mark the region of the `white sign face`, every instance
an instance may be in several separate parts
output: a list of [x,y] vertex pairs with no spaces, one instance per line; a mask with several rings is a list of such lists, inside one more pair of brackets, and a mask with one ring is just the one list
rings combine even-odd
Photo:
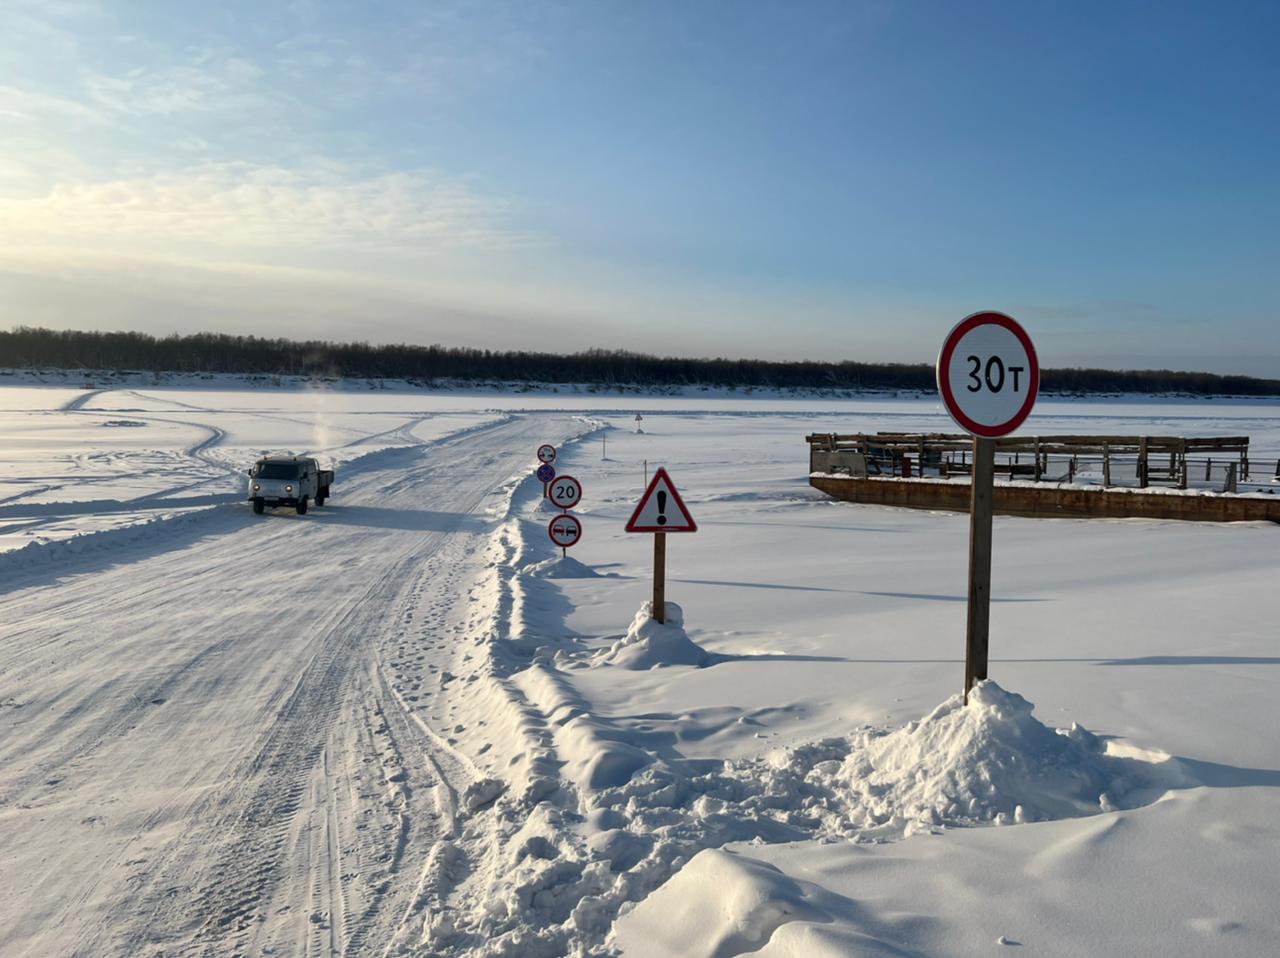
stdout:
[[555,545],[565,548],[573,546],[581,538],[582,528],[580,523],[574,516],[566,515],[558,516],[549,523],[548,530],[549,536]]
[[1035,351],[1027,334],[1012,318],[999,313],[987,312],[972,315],[956,326],[946,340],[937,363],[938,387],[950,415],[962,429],[975,435],[991,438],[1009,434],[1028,417],[1038,392],[1039,368]]
[[554,506],[565,509],[573,509],[582,499],[582,486],[573,476],[563,475],[552,480],[548,487],[548,496]]
[[554,446],[547,444],[542,444],[537,451],[537,457],[540,462],[547,464],[554,462],[557,457],[557,452]]

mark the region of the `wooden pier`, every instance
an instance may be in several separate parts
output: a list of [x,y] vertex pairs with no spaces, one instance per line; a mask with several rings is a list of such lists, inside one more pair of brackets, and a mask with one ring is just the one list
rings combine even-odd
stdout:
[[[1239,494],[1239,484],[1250,480],[1249,437],[1071,436],[1008,437],[996,440],[997,458],[994,506],[996,513],[1036,517],[1131,517],[1207,521],[1280,521],[1280,495]],[[813,434],[807,437],[810,451],[810,485],[845,501],[926,509],[968,511],[972,440],[963,434]]]

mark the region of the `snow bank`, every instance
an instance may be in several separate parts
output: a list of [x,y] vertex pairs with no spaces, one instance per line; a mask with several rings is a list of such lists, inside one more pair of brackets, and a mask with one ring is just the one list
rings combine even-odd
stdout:
[[848,929],[822,930],[830,912],[847,911],[847,903],[824,909],[821,888],[808,888],[766,865],[713,849],[732,841],[781,842],[809,839],[878,842],[904,838],[918,831],[941,832],[948,825],[1008,824],[1088,815],[1153,800],[1168,787],[1194,784],[1167,755],[1118,746],[1113,751],[1084,729],[1054,730],[1036,720],[1026,699],[988,680],[974,687],[968,705],[956,694],[921,719],[895,731],[865,729],[848,738],[830,739],[739,763],[705,775],[684,776],[667,764],[646,768],[624,786],[600,793],[595,802],[624,820],[627,831],[656,838],[653,852],[636,866],[651,880],[661,861],[673,865],[689,860],[663,887],[618,923],[613,940],[629,957],[679,953],[686,956],[896,954],[883,943]]
[[658,667],[685,665],[701,667],[706,665],[709,659],[708,653],[692,641],[684,630],[682,609],[677,603],[665,602],[666,623],[658,623],[652,616],[652,602],[645,601],[637,612],[625,636],[599,655],[596,660],[598,664],[610,664],[633,670],[646,670]]
[[0,553],[0,575],[16,575],[73,561],[88,556],[100,554],[126,546],[143,545],[160,541],[178,529],[188,529],[197,524],[216,518],[228,519],[233,516],[227,506],[199,507],[182,509],[178,500],[173,512],[165,512],[125,525],[77,534],[64,539],[35,539],[18,548]]
[[563,579],[600,578],[601,575],[588,566],[569,556],[555,556],[540,562],[523,567],[520,573],[536,578]]
[[[629,958],[665,958],[676,954],[686,958],[720,958],[748,953],[757,954],[781,926],[792,921],[829,922],[832,917],[810,899],[815,886],[792,879],[773,866],[725,850],[711,849],[698,853],[679,873],[646,900],[635,916],[625,921],[617,940]],[[820,950],[803,952],[809,958],[827,958],[850,953],[843,951]]]
[[1131,786],[1126,764],[1106,755],[1102,741],[1075,724],[1069,731],[1050,729],[1032,716],[1032,703],[987,679],[973,687],[967,707],[958,693],[923,718],[889,734],[868,737],[854,749],[835,775],[876,820],[899,819],[926,824],[947,822],[994,821],[1000,824],[1071,817],[1118,807]]

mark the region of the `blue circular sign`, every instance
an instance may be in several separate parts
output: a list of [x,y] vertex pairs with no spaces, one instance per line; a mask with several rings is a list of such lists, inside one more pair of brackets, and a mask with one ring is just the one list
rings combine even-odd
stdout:
[[548,463],[542,465],[537,469],[535,474],[538,479],[545,483],[551,482],[556,477],[556,471],[554,467]]

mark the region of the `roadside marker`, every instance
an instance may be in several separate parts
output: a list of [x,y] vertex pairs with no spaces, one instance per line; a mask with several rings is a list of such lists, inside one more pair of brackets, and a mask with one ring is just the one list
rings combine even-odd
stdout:
[[936,375],[939,392],[952,419],[973,437],[973,467],[971,477],[971,510],[968,608],[966,634],[965,700],[975,681],[987,679],[989,639],[992,514],[995,439],[1015,431],[1029,416],[1038,394],[1039,367],[1035,349],[1028,335],[1014,319],[1002,313],[986,311],[967,316],[950,331],[937,358]]
[[659,466],[624,529],[630,533],[654,533],[654,577],[652,611],[653,618],[660,623],[665,623],[665,537],[668,532],[697,532],[697,526],[665,469]]

